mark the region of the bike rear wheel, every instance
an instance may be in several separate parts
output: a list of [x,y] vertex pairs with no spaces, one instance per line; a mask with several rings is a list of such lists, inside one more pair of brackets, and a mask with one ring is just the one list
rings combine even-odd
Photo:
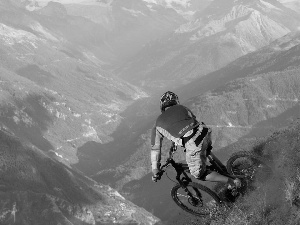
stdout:
[[238,177],[243,177],[248,179],[249,180],[253,180],[255,179],[259,181],[263,181],[269,177],[271,173],[272,172],[270,167],[266,162],[266,160],[259,156],[253,154],[253,153],[245,151],[241,151],[241,152],[234,153],[229,159],[226,166],[229,173]]
[[172,188],[171,193],[172,198],[178,206],[187,212],[197,216],[208,216],[212,214],[217,208],[220,205],[221,201],[218,195],[214,192],[208,188],[198,183],[191,182],[184,186],[177,184]]

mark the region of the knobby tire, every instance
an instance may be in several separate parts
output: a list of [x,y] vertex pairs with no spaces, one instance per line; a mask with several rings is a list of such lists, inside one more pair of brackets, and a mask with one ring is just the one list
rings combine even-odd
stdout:
[[[271,168],[263,157],[254,154],[254,153],[246,151],[240,151],[242,152],[237,152],[232,155],[227,162],[226,166],[227,170],[230,174],[239,176],[240,175],[245,175],[243,171],[239,168],[235,168],[237,167],[235,164],[236,161],[243,158],[255,162],[252,167],[256,166],[257,164],[257,168],[254,169],[257,169],[258,167],[259,166],[264,167],[269,173],[271,172]],[[256,162],[256,165],[255,164]]]
[[179,207],[189,213],[194,215],[203,217],[211,215],[213,210],[212,208],[220,205],[221,201],[218,195],[214,192],[208,188],[200,184],[192,182],[191,182],[186,185],[187,189],[191,188],[196,193],[200,193],[203,197],[203,195],[207,195],[209,201],[205,203],[205,198],[203,204],[204,205],[200,204],[197,206],[193,206],[188,200],[188,196],[184,197],[186,198],[184,202],[180,200],[179,196],[183,197],[183,195],[178,192],[184,193],[184,187],[179,184],[176,185],[172,188],[171,193],[172,198]]

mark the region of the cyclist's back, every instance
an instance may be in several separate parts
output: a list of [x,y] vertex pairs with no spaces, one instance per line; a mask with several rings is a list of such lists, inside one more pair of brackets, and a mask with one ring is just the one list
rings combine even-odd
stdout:
[[189,131],[198,126],[199,126],[199,124],[195,117],[189,109],[181,105],[175,105],[171,107],[170,107],[165,111],[157,118],[155,127],[158,131],[166,137],[179,145],[182,145],[182,140],[181,138]]

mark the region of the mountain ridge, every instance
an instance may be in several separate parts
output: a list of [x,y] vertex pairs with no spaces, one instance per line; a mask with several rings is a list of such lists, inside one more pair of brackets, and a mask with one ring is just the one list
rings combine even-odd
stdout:
[[[215,1],[195,20],[185,25],[179,33],[170,35],[168,39],[157,41],[150,44],[134,58],[126,64],[122,66],[114,71],[122,77],[146,88],[150,91],[177,87],[181,83],[186,84],[196,79],[219,69],[238,58],[248,53],[253,52],[279,38],[296,29],[295,24],[299,20],[299,16],[295,13],[290,13],[291,10],[281,5],[281,10],[279,15],[272,11],[268,12],[262,10],[268,7],[260,3],[262,8],[257,9],[254,0],[247,4],[239,4],[241,1],[234,2],[230,0],[227,8],[218,5],[221,1]],[[219,6],[222,11],[221,15],[217,13],[213,5]],[[243,12],[239,11],[243,8]]]

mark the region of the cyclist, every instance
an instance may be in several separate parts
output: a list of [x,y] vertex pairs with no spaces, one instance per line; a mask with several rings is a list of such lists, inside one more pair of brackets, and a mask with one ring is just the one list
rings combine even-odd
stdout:
[[186,151],[186,159],[190,172],[196,179],[207,181],[229,183],[228,188],[240,187],[241,183],[239,179],[233,179],[222,175],[214,171],[210,171],[206,166],[207,161],[206,154],[206,150],[212,145],[211,136],[211,129],[204,124],[197,121],[196,117],[191,110],[184,106],[180,105],[178,97],[175,93],[168,91],[162,95],[160,99],[160,104],[161,114],[157,119],[155,125],[152,130],[151,139],[151,164],[153,176],[152,175],[152,180],[156,182],[159,176],[161,155],[161,149],[162,141],[164,137],[174,142],[176,145],[184,147]]

